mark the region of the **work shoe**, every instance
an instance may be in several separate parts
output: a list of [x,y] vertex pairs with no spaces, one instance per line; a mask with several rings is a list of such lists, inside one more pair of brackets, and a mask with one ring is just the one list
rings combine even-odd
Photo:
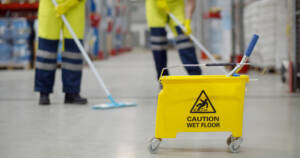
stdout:
[[84,105],[82,104],[87,104],[87,100],[86,98],[82,98],[78,93],[73,94],[71,93],[66,93],[64,103],[67,104],[80,104]]
[[40,105],[50,105],[50,103],[49,94],[47,93],[40,93],[39,104]]

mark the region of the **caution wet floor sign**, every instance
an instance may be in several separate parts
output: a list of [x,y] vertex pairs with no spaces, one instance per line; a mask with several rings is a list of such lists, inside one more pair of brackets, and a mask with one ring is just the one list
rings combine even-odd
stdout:
[[216,113],[216,111],[213,106],[207,95],[203,89],[196,101],[190,112],[193,113]]
[[[212,116],[200,115],[194,116],[196,115],[192,115],[188,116],[187,119],[187,127],[190,128],[219,128],[220,126],[220,117],[217,115]],[[194,113],[200,113],[198,114],[204,113],[202,114],[209,113],[216,113],[216,111],[212,103],[204,90],[202,90],[202,91],[197,99],[195,103],[190,111],[191,114]]]
[[242,135],[243,107],[244,101],[245,87],[248,80],[248,76],[241,75],[240,77],[212,76],[206,76],[165,76],[160,79],[163,85],[163,89],[158,96],[158,103],[156,117],[156,127],[155,138],[175,138],[178,132],[227,132],[232,132],[233,136],[238,137]]

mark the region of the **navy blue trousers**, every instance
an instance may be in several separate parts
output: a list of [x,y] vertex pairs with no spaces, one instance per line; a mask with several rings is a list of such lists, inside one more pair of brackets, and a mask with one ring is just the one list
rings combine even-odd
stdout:
[[[168,46],[167,33],[165,30],[165,28],[161,27],[156,28],[152,27],[150,30],[151,38],[150,36],[151,43],[151,47],[155,64],[155,66],[157,74],[157,78],[158,80],[160,76],[164,67],[167,67],[167,48]],[[176,38],[176,47],[179,52],[180,58],[183,64],[199,64],[197,58],[195,48],[191,40],[183,32],[179,27],[175,27],[178,35]],[[202,73],[200,67],[196,66],[194,67],[185,67],[186,70],[189,75],[201,75]],[[165,70],[162,75],[169,75],[169,74],[168,70]]]
[[[57,53],[59,40],[52,40],[41,38],[39,38],[38,44],[38,48],[36,62],[35,77],[35,81],[34,90],[38,92],[47,93],[52,93],[55,79],[55,75],[57,63]],[[79,93],[81,84],[82,70],[83,65],[82,56],[78,48],[73,39],[65,39],[64,42],[65,46],[65,50],[62,54],[62,72],[63,92],[68,93]]]

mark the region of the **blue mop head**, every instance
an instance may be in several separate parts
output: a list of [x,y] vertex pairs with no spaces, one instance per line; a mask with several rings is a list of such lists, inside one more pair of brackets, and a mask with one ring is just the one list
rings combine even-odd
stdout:
[[116,102],[114,103],[110,103],[95,105],[92,107],[92,109],[97,110],[111,109],[115,108],[130,107],[138,105],[135,103],[126,103],[122,102],[116,103]]
[[91,108],[95,110],[102,109],[110,109],[117,108],[128,107],[135,106],[138,104],[134,103],[130,103],[120,102],[116,102],[112,96],[110,95],[108,95],[108,99],[112,102],[109,103],[96,105]]

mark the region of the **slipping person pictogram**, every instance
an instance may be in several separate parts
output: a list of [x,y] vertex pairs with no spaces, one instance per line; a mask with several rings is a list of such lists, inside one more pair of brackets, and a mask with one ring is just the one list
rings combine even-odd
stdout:
[[193,113],[216,113],[216,111],[208,97],[205,91],[203,89],[202,91],[197,99],[190,112]]

